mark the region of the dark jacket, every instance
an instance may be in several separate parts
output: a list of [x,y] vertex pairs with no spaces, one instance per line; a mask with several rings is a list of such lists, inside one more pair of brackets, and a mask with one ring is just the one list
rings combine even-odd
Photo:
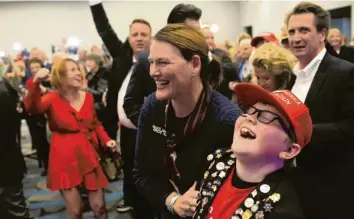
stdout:
[[0,186],[9,186],[19,184],[22,180],[26,171],[26,167],[19,143],[20,133],[20,116],[16,109],[18,100],[18,96],[16,91],[10,84],[6,79],[0,76],[0,122],[0,166]]
[[109,22],[102,4],[96,4],[98,5],[91,6],[91,10],[96,28],[100,36],[111,56],[113,60],[111,72],[109,79],[108,87],[107,100],[107,108],[106,110],[108,123],[106,130],[112,139],[116,139],[116,135],[118,126],[117,101],[118,95],[119,90],[125,78],[133,64],[133,52],[128,40],[122,42],[117,36]]
[[215,56],[219,57],[221,66],[223,71],[223,79],[219,86],[216,90],[218,91],[229,99],[231,100],[233,93],[229,88],[229,82],[233,81],[234,77],[236,74],[236,66],[231,60],[226,52],[220,49],[213,49],[215,50],[211,51]]
[[340,51],[338,55],[338,58],[348,61],[352,63],[354,63],[354,48],[352,47],[347,46],[343,45],[345,46],[341,46]]
[[[165,166],[164,156],[166,152],[165,107],[166,109],[166,101],[161,101],[156,99],[155,92],[146,99],[144,104],[139,122],[137,138],[135,165],[133,172],[133,179],[138,190],[141,194],[161,212],[161,218],[174,218],[176,217],[166,210],[165,204],[165,200],[170,193],[175,191],[172,185],[169,181],[169,173]],[[218,92],[212,90],[211,98],[205,118],[202,124],[194,132],[192,137],[183,140],[181,147],[177,147],[178,157],[176,161],[181,177],[179,190],[181,194],[185,193],[193,184],[196,180],[200,179],[208,164],[205,157],[217,148],[229,148],[232,144],[234,125],[237,117],[241,114],[241,110]]]
[[98,118],[101,122],[106,122],[106,117],[107,113],[105,111],[105,107],[103,104],[102,100],[103,94],[107,91],[108,87],[108,82],[110,78],[110,73],[107,68],[101,67],[100,67],[96,73],[93,73],[89,72],[86,77],[86,78],[88,82],[87,91],[93,95],[96,111]]
[[301,174],[298,184],[303,186],[299,192],[304,202],[304,210],[308,218],[344,218],[347,212],[336,212],[331,209],[350,209],[352,205],[347,202],[342,203],[338,202],[331,204],[331,208],[322,208],[327,205],[327,200],[344,200],[348,197],[354,196],[354,179],[351,175],[354,171],[354,69],[354,65],[344,60],[339,59],[326,53],[317,71],[305,100],[305,104],[309,109],[313,124],[313,134],[310,142],[303,150],[296,159],[297,160],[298,170]]
[[150,68],[150,64],[148,60],[149,52],[144,52],[146,53],[141,54],[137,63],[132,73],[130,80],[125,97],[123,107],[127,116],[133,124],[137,127],[142,105],[143,105],[145,98],[151,94],[156,91],[156,84],[153,78],[149,75]]
[[[265,219],[305,219],[302,209],[295,191],[291,182],[292,176],[286,173],[281,169],[270,174],[261,182],[255,188],[245,199],[252,198],[255,203],[259,202],[257,209],[253,212],[251,207],[247,208],[243,203],[235,210],[234,217],[242,218],[242,212],[245,212],[247,209],[252,212],[251,219],[257,218],[254,215],[263,213]],[[222,186],[232,171],[235,171],[235,157],[229,149],[219,149],[207,157],[212,157],[209,164],[209,167],[204,174],[204,178],[198,185],[201,195],[197,203],[199,203],[196,209],[196,213],[193,218],[197,219],[202,218],[206,218],[209,213],[209,209]],[[279,201],[266,200],[274,194],[279,194]],[[260,188],[265,185],[269,185],[270,190],[265,193]],[[265,211],[266,204],[269,204],[272,208],[270,212]],[[220,162],[226,166],[222,169],[217,169],[217,167]]]
[[325,46],[327,50],[327,52],[333,56],[334,56],[341,59],[348,61],[352,63],[354,63],[354,48],[346,45],[341,46],[339,54],[335,51],[333,47],[327,42],[326,42]]

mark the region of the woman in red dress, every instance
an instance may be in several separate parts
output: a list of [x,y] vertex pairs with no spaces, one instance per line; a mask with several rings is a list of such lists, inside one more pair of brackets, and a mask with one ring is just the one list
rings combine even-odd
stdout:
[[[89,202],[96,218],[107,218],[107,211],[105,206],[103,189],[108,183],[99,163],[99,157],[95,149],[100,145],[105,145],[116,151],[116,142],[110,139],[97,119],[95,112],[93,97],[88,93],[81,90],[84,80],[84,75],[80,71],[77,63],[71,59],[63,59],[56,67],[50,75],[48,69],[42,69],[38,71],[36,75],[27,82],[27,87],[29,92],[25,100],[25,105],[28,112],[32,114],[37,114],[46,113],[51,132],[52,130],[49,164],[49,169],[47,177],[47,187],[53,191],[60,190],[65,201],[68,214],[68,218],[80,218],[82,213],[81,205],[81,198],[77,187],[84,186],[88,191]],[[41,96],[40,83],[48,79],[50,76],[52,85],[57,91]]]

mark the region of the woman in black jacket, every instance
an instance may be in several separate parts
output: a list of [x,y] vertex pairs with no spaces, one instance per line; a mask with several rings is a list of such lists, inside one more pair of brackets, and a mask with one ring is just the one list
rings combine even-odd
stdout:
[[145,100],[138,126],[135,165],[133,176],[138,191],[156,207],[158,218],[176,218],[188,216],[192,216],[197,198],[195,192],[186,192],[192,187],[193,183],[202,177],[203,169],[207,167],[206,155],[218,147],[227,148],[231,145],[235,120],[241,112],[237,105],[232,104],[228,99],[212,89],[220,82],[221,67],[219,63],[215,60],[209,51],[203,35],[200,31],[183,24],[173,24],[165,27],[156,34],[150,50],[149,59],[151,63],[150,74],[155,80],[158,90]]
[[[329,52],[331,54],[341,59],[354,63],[354,48],[348,46],[343,43],[343,40],[342,35],[340,30],[336,28],[332,28],[331,30],[330,28],[327,38],[328,44],[326,47],[326,48]],[[328,48],[331,47],[333,48]]]

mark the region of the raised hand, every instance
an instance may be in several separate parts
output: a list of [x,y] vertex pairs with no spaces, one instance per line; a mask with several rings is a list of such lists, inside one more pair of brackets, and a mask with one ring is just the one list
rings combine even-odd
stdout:
[[34,80],[34,82],[38,82],[41,83],[41,82],[49,80],[50,76],[50,74],[49,70],[45,68],[41,68],[35,75]]

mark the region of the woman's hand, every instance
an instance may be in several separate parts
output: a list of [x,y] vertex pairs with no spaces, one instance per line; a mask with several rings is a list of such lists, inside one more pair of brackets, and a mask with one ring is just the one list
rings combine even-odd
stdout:
[[118,151],[117,150],[117,146],[116,141],[112,140],[111,140],[107,142],[106,145],[108,147],[114,152]]
[[34,77],[34,82],[38,82],[39,83],[49,80],[50,76],[50,74],[49,70],[45,68],[40,68],[42,69],[38,70]]
[[180,216],[181,217],[193,216],[196,209],[198,197],[199,197],[199,193],[200,192],[196,191],[196,183],[194,183],[192,187],[184,194],[177,199],[173,207],[174,212]]

